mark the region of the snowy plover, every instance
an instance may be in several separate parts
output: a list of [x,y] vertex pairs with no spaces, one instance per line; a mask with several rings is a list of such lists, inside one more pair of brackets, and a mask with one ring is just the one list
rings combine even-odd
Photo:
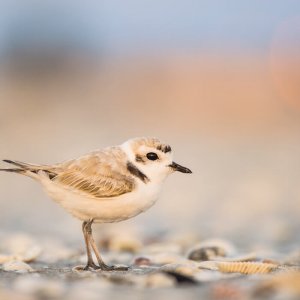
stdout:
[[[3,160],[18,168],[0,169],[1,171],[14,172],[28,176],[40,182],[48,195],[74,216],[83,221],[82,227],[87,253],[87,264],[85,269],[118,270],[127,270],[123,267],[107,266],[103,261],[97,248],[92,235],[92,223],[104,223],[117,222],[131,218],[150,208],[156,202],[164,180],[171,172],[178,171],[184,173],[190,173],[192,171],[172,161],[172,153],[170,145],[161,143],[157,138],[137,138],[131,139],[120,145],[89,153],[76,159],[52,165],[38,165],[9,160]],[[98,262],[98,266],[94,263],[92,255],[93,250]]]

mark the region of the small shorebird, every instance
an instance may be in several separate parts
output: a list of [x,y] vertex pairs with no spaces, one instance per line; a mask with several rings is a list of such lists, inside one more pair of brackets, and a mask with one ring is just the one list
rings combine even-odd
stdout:
[[[170,174],[175,171],[186,173],[193,173],[188,169],[172,161],[171,147],[155,138],[137,138],[131,139],[120,145],[106,148],[102,150],[95,151],[75,159],[52,165],[38,165],[9,160],[3,161],[15,166],[14,168],[0,169],[0,171],[12,172],[28,176],[40,182],[48,195],[74,216],[83,221],[82,227],[87,253],[87,266],[83,269],[120,270],[127,270],[127,267],[108,266],[103,261],[97,248],[92,235],[92,223],[106,223],[117,222],[131,218],[150,208],[156,202],[164,180]],[[93,250],[98,262],[98,266],[94,262],[92,256]]]

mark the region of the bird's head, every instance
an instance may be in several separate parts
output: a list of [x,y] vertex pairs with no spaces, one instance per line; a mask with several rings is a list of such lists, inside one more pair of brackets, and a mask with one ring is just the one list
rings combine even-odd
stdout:
[[173,161],[173,155],[171,147],[167,144],[162,143],[161,141],[155,138],[134,138],[136,139],[131,139],[120,145],[127,155],[129,160],[128,168],[135,168],[145,175],[149,181],[156,182],[162,181],[170,174],[176,171],[184,173],[192,173],[191,170],[178,164]]

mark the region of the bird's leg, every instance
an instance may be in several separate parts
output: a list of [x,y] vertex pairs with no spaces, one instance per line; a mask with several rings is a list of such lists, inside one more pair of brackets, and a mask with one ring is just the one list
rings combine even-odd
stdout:
[[90,246],[91,246],[94,252],[96,257],[99,264],[99,268],[97,265],[97,268],[102,270],[105,271],[110,271],[114,270],[121,271],[127,271],[128,269],[128,267],[124,267],[122,266],[118,267],[114,266],[109,266],[105,264],[101,257],[99,250],[98,250],[95,242],[92,235],[92,230],[91,225],[92,227],[93,220],[92,220],[87,223],[87,234]]
[[86,247],[87,255],[87,264],[84,269],[85,270],[89,270],[89,268],[95,269],[99,268],[94,262],[92,256],[91,250],[90,246],[91,247],[89,239],[88,232],[87,231],[89,222],[85,221],[84,221],[82,225],[82,229],[84,237]]
[[100,266],[100,267],[105,265],[106,266],[101,257],[99,252],[97,248],[94,240],[92,234],[92,227],[93,220],[91,220],[87,222],[86,226],[86,230],[88,242],[89,244],[92,248],[94,252],[98,262]]

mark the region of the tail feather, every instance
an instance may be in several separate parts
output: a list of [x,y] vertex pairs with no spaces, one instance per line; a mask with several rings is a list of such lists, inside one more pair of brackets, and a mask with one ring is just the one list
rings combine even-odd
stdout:
[[13,160],[4,159],[3,161],[7,163],[12,164],[23,169],[30,170],[36,169],[40,166],[35,165],[22,162]]
[[57,174],[52,169],[52,167],[44,165],[37,165],[25,163],[18,161],[11,160],[5,159],[4,162],[11,164],[18,167],[19,168],[14,168],[0,169],[0,171],[13,172],[26,175],[30,177],[35,177],[37,173],[41,170],[47,173],[50,179],[53,179]]
[[10,172],[19,173],[23,173],[27,170],[16,168],[13,168],[9,169],[0,169],[0,171]]
[[8,160],[7,159],[3,160],[4,162],[15,165],[16,166],[20,168],[14,168],[0,169],[0,171],[10,172],[19,173],[23,173],[27,171],[25,170],[28,170],[23,163],[16,161]]

